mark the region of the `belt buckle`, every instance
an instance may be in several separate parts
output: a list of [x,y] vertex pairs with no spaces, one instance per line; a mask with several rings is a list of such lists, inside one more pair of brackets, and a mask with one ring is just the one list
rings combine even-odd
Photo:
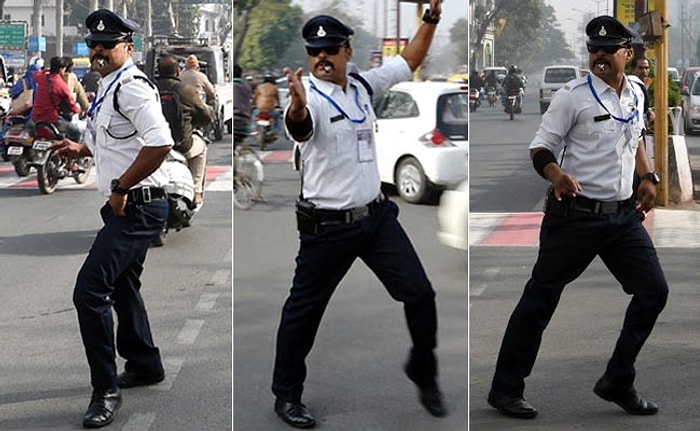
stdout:
[[146,203],[150,203],[152,200],[150,187],[146,186],[145,186],[141,188],[142,199],[144,204]]
[[362,206],[364,207],[353,208],[349,210],[346,214],[346,223],[352,223],[361,220],[369,216],[369,210],[368,206]]

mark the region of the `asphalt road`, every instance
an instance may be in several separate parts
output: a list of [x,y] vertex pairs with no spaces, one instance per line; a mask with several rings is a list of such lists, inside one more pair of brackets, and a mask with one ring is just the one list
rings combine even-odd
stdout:
[[[81,421],[90,397],[89,371],[81,341],[72,296],[75,277],[101,224],[98,209],[104,200],[91,184],[76,188],[70,179],[61,181],[53,195],[41,195],[29,176],[26,183],[12,183],[12,166],[4,162],[1,166],[3,179],[0,194],[2,206],[2,229],[0,233],[0,267],[2,271],[0,326],[0,430],[62,430],[81,429]],[[123,390],[124,402],[110,430],[217,430],[231,429],[232,385],[231,357],[232,345],[231,259],[232,255],[231,154],[231,135],[225,135],[223,140],[209,146],[209,181],[204,206],[196,216],[190,228],[169,234],[166,246],[149,250],[142,279],[142,288],[156,344],[160,347],[166,368],[166,381],[152,387]]]
[[[591,389],[604,370],[619,332],[629,298],[598,259],[580,277],[567,287],[554,317],[545,332],[538,359],[532,374],[526,381],[525,397],[541,412],[534,420],[509,419],[499,414],[486,403],[498,351],[508,318],[518,300],[536,258],[536,246],[470,247],[470,431],[501,430],[565,431],[572,430],[612,430],[697,430],[700,416],[696,407],[700,373],[696,363],[700,348],[698,325],[697,266],[697,248],[665,247],[657,250],[671,289],[668,303],[638,358],[636,386],[641,395],[660,404],[659,414],[649,417],[637,417],[626,414],[617,406],[599,399]],[[527,147],[539,123],[536,88],[528,90],[524,113],[510,122],[500,108],[483,106],[470,117],[471,169],[471,211],[487,213],[539,212],[546,183],[535,174],[527,154]],[[700,138],[687,137],[695,182],[698,183]]]
[[[401,305],[392,300],[372,273],[359,261],[354,265],[337,290],[324,317],[315,345],[308,359],[308,373],[303,400],[320,423],[317,428],[338,431],[372,430],[383,431],[464,430],[467,422],[468,382],[467,367],[467,253],[446,247],[437,241],[436,206],[407,205],[394,196],[400,207],[400,220],[414,243],[436,291],[438,304],[440,381],[450,413],[446,418],[433,418],[418,404],[416,387],[403,375],[402,369],[410,344]],[[299,190],[298,176],[287,162],[265,164],[266,179],[263,193],[267,200],[248,211],[234,210],[234,427],[237,431],[286,430],[291,429],[277,418],[272,409],[274,398],[270,390],[275,337],[282,306],[290,286],[298,244],[294,215],[294,202]],[[284,144],[276,143],[271,149],[289,149]]]

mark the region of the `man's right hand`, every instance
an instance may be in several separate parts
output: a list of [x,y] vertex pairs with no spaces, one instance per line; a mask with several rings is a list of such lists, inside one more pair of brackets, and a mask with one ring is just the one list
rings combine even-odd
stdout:
[[53,141],[49,149],[54,150],[56,155],[60,157],[64,157],[76,159],[81,157],[81,153],[84,149],[84,146],[78,143],[72,141],[66,138],[59,141]]
[[288,80],[289,95],[291,100],[289,109],[287,114],[290,120],[296,122],[300,122],[305,118],[307,114],[305,109],[307,104],[306,93],[302,80],[303,68],[299,68],[293,73],[289,67],[285,67],[283,71]]

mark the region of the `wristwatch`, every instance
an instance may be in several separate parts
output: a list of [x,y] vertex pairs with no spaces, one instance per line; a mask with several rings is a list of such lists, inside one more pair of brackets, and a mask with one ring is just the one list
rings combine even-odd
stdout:
[[650,180],[654,185],[658,185],[661,181],[660,177],[659,176],[656,172],[649,172],[641,177],[642,180]]
[[120,184],[120,180],[118,179],[112,179],[111,181],[110,188],[111,192],[123,195],[126,195],[129,191],[130,190],[121,187]]
[[435,19],[430,16],[430,9],[426,9],[423,15],[422,20],[424,22],[430,24],[437,24],[440,22],[440,18]]

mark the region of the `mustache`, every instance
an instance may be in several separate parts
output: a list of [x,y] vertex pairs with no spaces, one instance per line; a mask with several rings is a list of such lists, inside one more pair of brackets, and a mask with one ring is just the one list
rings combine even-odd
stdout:
[[96,53],[90,58],[90,62],[93,63],[97,62],[99,65],[103,65],[108,59],[109,58],[105,55],[101,53]]

